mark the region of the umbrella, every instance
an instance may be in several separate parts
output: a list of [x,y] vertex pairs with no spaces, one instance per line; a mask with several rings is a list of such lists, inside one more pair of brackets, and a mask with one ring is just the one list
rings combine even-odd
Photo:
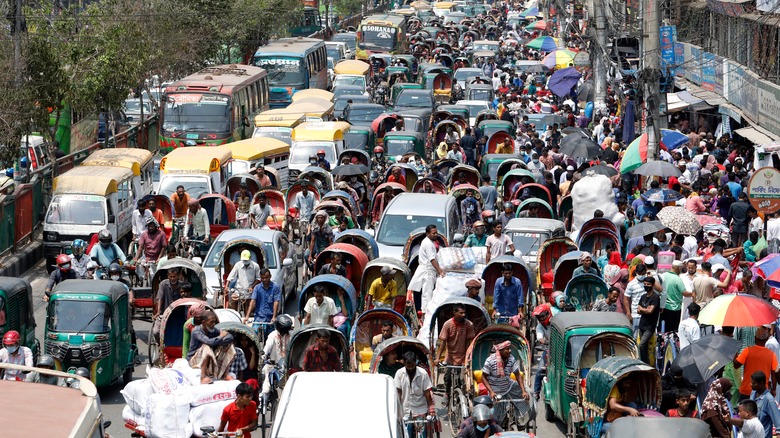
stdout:
[[574,67],[569,67],[557,71],[552,74],[548,82],[548,89],[558,96],[563,97],[572,92],[573,87],[577,85],[581,75]]
[[530,67],[526,70],[526,72],[533,73],[544,73],[550,70],[548,67],[540,63],[541,64],[535,64]]
[[709,325],[743,327],[755,327],[776,322],[780,312],[768,302],[751,294],[737,294],[725,294],[717,297],[708,303],[701,311],[699,318],[699,323]]
[[540,15],[538,7],[534,6],[530,7],[522,12],[520,15],[522,17],[531,17],[538,16]]
[[675,149],[689,142],[689,138],[684,134],[681,133],[681,132],[668,129],[661,129],[662,143],[670,150]]
[[774,288],[780,288],[780,271],[776,271],[769,275],[766,279],[767,284],[771,287]]
[[741,349],[742,343],[734,338],[718,334],[711,334],[691,343],[679,352],[672,363],[672,367],[676,366],[682,369],[684,377],[692,383],[696,384],[705,382],[733,360],[737,352]]
[[672,176],[676,177],[681,175],[679,169],[669,162],[661,160],[655,160],[653,161],[649,161],[634,170],[634,174],[646,176],[656,176],[665,178]]
[[561,130],[561,133],[568,136],[568,135],[575,134],[580,134],[588,137],[592,136],[590,134],[581,128],[573,126],[567,126]]
[[577,93],[577,100],[585,102],[592,102],[594,97],[594,87],[591,81],[586,81],[578,88]]
[[356,175],[365,174],[369,173],[370,169],[366,166],[361,164],[348,164],[338,166],[332,169],[331,174],[335,176],[349,176]]
[[541,51],[546,52],[552,52],[558,48],[558,39],[548,36],[542,36],[532,40],[526,44],[527,47]]
[[752,270],[756,275],[766,279],[780,268],[780,254],[769,254],[768,256],[753,265]]
[[564,68],[568,67],[573,64],[573,60],[577,53],[567,49],[562,49],[560,50],[556,50],[550,53],[543,58],[542,63],[546,66],[552,68]]
[[[633,171],[647,161],[648,145],[647,133],[644,133],[632,141],[626,149],[621,160],[620,172],[623,174]],[[663,149],[667,149],[662,140],[658,146]]]
[[657,232],[666,228],[658,219],[653,221],[641,222],[629,228],[627,232],[627,237],[630,238],[649,235]]
[[588,159],[591,158],[595,158],[601,155],[602,150],[598,144],[588,137],[583,134],[573,134],[565,137],[564,140],[571,139],[567,141],[562,141],[560,146],[561,148],[559,152],[569,157],[582,158]]
[[547,23],[543,20],[539,20],[532,22],[525,26],[525,30],[531,31],[538,30],[545,30],[547,26]]
[[606,176],[610,178],[619,174],[614,167],[608,165],[602,164],[598,165],[592,166],[584,169],[580,172],[583,176],[590,175],[602,175]]
[[674,190],[668,189],[662,189],[652,189],[648,190],[641,195],[642,198],[652,203],[658,202],[662,203],[673,202],[678,200],[683,197],[680,193]]
[[701,228],[701,226],[697,220],[697,216],[683,207],[675,206],[666,206],[659,211],[657,215],[658,220],[675,233],[685,235],[696,235]]

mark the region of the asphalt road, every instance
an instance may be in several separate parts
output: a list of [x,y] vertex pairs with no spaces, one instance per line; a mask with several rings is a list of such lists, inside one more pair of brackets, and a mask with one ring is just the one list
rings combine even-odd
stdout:
[[[101,398],[103,412],[105,420],[109,420],[112,424],[108,430],[112,437],[130,438],[130,431],[125,429],[121,414],[125,404],[123,397],[119,392],[122,388],[123,383],[118,383],[109,387],[100,389],[99,393]],[[42,298],[48,276],[43,261],[25,273],[22,277],[32,284],[35,303],[35,316],[37,324],[36,335],[39,340],[43,340],[46,314],[45,303]],[[146,342],[151,326],[150,322],[142,320],[134,320],[134,326],[138,341],[138,345],[142,365],[136,365],[133,379],[141,379],[146,377],[146,371],[148,346]],[[543,438],[555,438],[565,436],[565,426],[561,423],[547,423],[542,416],[544,407],[541,401],[537,405],[537,417],[538,425],[537,436]],[[450,431],[449,425],[446,421],[446,409],[441,405],[441,400],[437,395],[436,399],[438,414],[442,420],[443,431],[441,438],[449,438],[453,436]],[[297,305],[291,300],[285,304],[285,311],[290,314],[295,314]]]

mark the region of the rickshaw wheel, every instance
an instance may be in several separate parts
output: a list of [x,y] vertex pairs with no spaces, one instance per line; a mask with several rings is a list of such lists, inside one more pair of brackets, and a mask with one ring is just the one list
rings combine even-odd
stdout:
[[461,424],[467,414],[466,410],[467,402],[462,390],[459,388],[455,388],[449,403],[448,410],[448,419],[453,436],[457,434]]
[[159,359],[159,344],[154,334],[154,321],[149,333],[148,346],[148,358],[150,366],[157,366]]

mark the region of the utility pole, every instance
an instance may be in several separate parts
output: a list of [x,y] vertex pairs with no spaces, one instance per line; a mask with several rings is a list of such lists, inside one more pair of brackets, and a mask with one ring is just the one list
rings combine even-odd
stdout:
[[660,139],[660,75],[660,41],[659,37],[660,15],[659,0],[643,0],[643,29],[642,37],[643,43],[643,68],[640,78],[643,82],[644,100],[646,111],[646,115],[648,139],[648,162],[658,158],[658,146]]
[[606,17],[604,0],[594,0],[595,15],[596,49],[591,51],[591,56],[593,60],[594,74],[594,106],[598,109],[604,109],[606,106],[606,86],[607,78],[605,61],[604,57],[606,53]]

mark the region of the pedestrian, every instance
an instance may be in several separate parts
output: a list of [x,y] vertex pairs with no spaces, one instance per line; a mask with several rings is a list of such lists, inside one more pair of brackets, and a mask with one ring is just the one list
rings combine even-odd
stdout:
[[678,332],[679,344],[679,348],[682,349],[701,338],[701,329],[698,321],[698,317],[701,307],[696,303],[692,303],[687,306],[688,317],[679,324]]
[[[755,345],[746,348],[734,359],[733,364],[736,369],[743,367],[743,376],[752,376],[755,371],[762,371],[770,380],[773,392],[777,382],[778,360],[774,353],[765,346],[769,336],[768,330],[762,327],[755,332]],[[749,398],[752,390],[751,386],[751,382],[749,378],[743,378],[742,383],[739,388],[740,400]]]
[[682,261],[675,259],[672,263],[672,270],[661,275],[664,290],[666,297],[661,315],[661,320],[662,332],[669,332],[676,331],[680,323],[683,294],[685,291],[685,285],[680,275],[683,265]]
[[758,417],[762,425],[764,433],[763,438],[773,438],[773,427],[780,430],[780,411],[773,395],[767,387],[767,377],[763,371],[756,371],[750,376],[751,382],[751,392],[750,399],[756,402]]
[[418,254],[418,267],[408,286],[407,297],[407,302],[413,302],[416,309],[425,311],[432,296],[437,277],[445,277],[445,271],[440,267],[436,257],[437,252],[438,232],[437,227],[432,224],[425,228],[426,237],[422,240]]
[[658,317],[660,313],[660,297],[654,290],[655,278],[651,276],[646,276],[643,282],[645,293],[640,299],[637,308],[637,312],[640,316],[639,327],[638,325],[640,338],[639,345],[640,357],[645,363],[650,364],[649,353],[649,346],[656,334],[656,327],[658,323]]
[[727,396],[730,392],[732,388],[732,383],[727,379],[721,378],[713,381],[702,404],[701,419],[707,423],[713,438],[731,438],[731,428],[726,419],[730,416],[730,411]]
[[513,253],[515,250],[514,244],[509,236],[502,234],[503,227],[501,223],[495,223],[493,226],[493,234],[487,238],[486,242],[487,250],[485,263],[488,264],[490,260],[504,255],[507,253],[507,249]]
[[758,408],[756,402],[752,400],[742,400],[738,406],[738,412],[739,418],[734,418],[729,415],[724,416],[724,418],[727,422],[740,428],[740,438],[764,438],[764,428],[757,416],[758,412]]

